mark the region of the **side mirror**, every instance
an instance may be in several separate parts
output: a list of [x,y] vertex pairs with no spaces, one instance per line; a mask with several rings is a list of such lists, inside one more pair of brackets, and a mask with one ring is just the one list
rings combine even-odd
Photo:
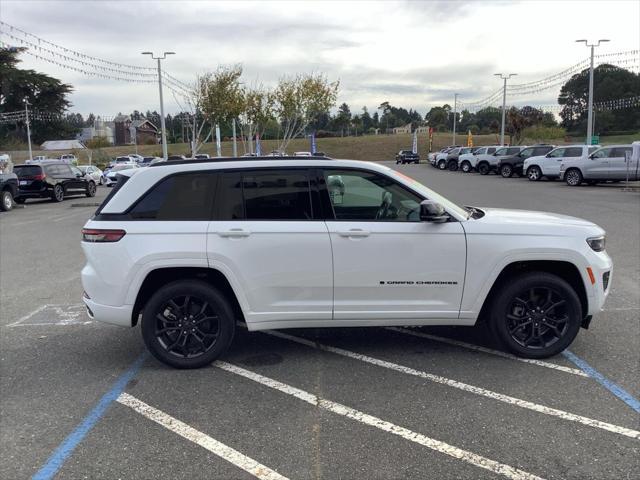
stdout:
[[81,178],[85,175],[84,174],[79,172],[75,174],[76,178]]
[[448,221],[449,217],[442,205],[432,200],[423,200],[420,205],[420,220],[422,221],[434,223],[443,223]]

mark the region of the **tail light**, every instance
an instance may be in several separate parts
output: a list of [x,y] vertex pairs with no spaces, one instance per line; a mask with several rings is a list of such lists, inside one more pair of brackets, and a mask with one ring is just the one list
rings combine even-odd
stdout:
[[33,177],[33,180],[44,180],[45,178],[45,174],[43,173],[40,174]]
[[84,228],[82,231],[82,241],[94,243],[104,243],[117,242],[125,236],[126,232],[123,230],[99,229],[88,229]]

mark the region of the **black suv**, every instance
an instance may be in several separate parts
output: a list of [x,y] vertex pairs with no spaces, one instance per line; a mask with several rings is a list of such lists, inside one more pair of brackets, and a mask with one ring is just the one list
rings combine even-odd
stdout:
[[75,166],[65,163],[44,162],[19,165],[14,166],[14,171],[18,178],[18,190],[15,202],[24,203],[27,198],[48,198],[56,202],[61,202],[65,196],[74,195],[85,195],[89,197],[94,197],[96,193],[96,184],[91,178],[86,176]]
[[524,149],[517,154],[499,160],[497,170],[504,178],[510,178],[514,173],[519,176],[523,176],[523,165],[525,160],[530,157],[537,156],[544,156],[556,147],[554,145],[544,144],[539,144]]
[[396,156],[396,164],[415,163],[419,163],[420,158],[418,154],[414,153],[410,150],[401,150]]

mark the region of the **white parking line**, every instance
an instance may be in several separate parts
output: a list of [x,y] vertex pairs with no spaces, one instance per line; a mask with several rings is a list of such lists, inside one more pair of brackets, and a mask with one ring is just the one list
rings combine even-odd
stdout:
[[7,325],[7,327],[11,327],[16,326],[29,319],[38,313],[39,313],[49,306],[45,304],[37,308],[37,309],[22,317],[18,320],[12,323]]
[[165,428],[202,447],[261,480],[288,480],[287,478],[236,450],[199,431],[179,420],[149,405],[133,396],[123,392],[116,400],[121,404],[129,407],[143,416],[157,423]]
[[263,331],[265,333],[311,347],[343,356],[424,379],[496,400],[505,403],[581,424],[636,439],[640,439],[640,431],[630,429],[549,407],[506,395],[437,375],[421,371],[408,367],[378,359],[361,354],[322,344],[298,337],[274,331]]
[[398,436],[409,441],[419,444],[433,450],[463,461],[477,467],[482,468],[515,480],[541,480],[539,477],[509,465],[503,464],[485,457],[426,436],[349,407],[317,396],[313,394],[270,378],[225,362],[216,361],[214,365],[224,370],[238,375],[318,407],[367,425]]
[[589,377],[586,373],[581,370],[569,367],[559,365],[549,362],[533,359],[521,358],[504,352],[452,339],[403,328],[397,327],[387,327],[388,330],[423,338],[460,347],[498,356],[530,364],[548,368],[584,377]]

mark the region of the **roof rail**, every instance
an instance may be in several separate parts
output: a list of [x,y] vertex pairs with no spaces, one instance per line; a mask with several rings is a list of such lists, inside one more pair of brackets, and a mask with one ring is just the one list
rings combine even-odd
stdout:
[[246,157],[217,157],[204,159],[169,160],[149,165],[148,168],[166,165],[179,165],[183,164],[206,163],[232,162],[253,161],[285,160],[333,160],[333,158],[326,156],[255,156],[257,157],[248,156]]

